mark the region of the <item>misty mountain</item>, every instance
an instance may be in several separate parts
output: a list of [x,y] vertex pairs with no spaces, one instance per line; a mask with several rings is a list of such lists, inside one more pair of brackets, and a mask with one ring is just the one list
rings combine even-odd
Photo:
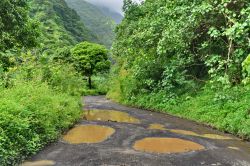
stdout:
[[97,6],[105,15],[112,18],[117,24],[121,23],[121,22],[123,18],[123,16],[119,13],[113,10],[112,10],[109,8],[102,6]]
[[101,8],[103,7],[109,9],[109,10],[119,14],[122,15],[122,12],[123,0],[84,0],[92,4]]
[[110,17],[114,20],[115,20],[116,23],[120,23],[123,18],[122,11],[123,0],[84,0],[98,7],[105,15]]
[[84,24],[81,20],[77,13],[72,9],[68,7],[67,3],[63,0],[32,0],[30,6],[31,4],[31,9],[30,13],[31,17],[39,21],[40,23],[40,29],[42,34],[40,38],[40,44],[44,51],[48,52],[55,48],[74,45],[79,42],[84,41],[98,42],[97,38]]
[[116,24],[114,20],[106,14],[104,13],[112,13],[105,9],[101,9],[98,7],[94,5],[83,0],[66,0],[67,3],[69,7],[73,9],[77,12],[85,26],[97,37],[99,41],[108,47],[111,47],[115,34],[114,35],[114,30],[116,26]]

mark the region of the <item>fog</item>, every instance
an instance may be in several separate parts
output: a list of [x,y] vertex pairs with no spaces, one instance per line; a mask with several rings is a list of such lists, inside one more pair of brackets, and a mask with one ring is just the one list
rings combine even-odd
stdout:
[[[86,1],[99,6],[103,6],[108,8],[114,11],[118,12],[122,14],[122,12],[123,0],[84,0]],[[133,0],[136,2],[140,2],[142,0]]]

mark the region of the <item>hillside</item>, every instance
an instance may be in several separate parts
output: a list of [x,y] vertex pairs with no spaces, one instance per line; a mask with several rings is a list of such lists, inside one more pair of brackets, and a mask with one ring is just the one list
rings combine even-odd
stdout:
[[107,16],[97,7],[87,2],[80,0],[66,0],[66,1],[69,6],[70,7],[76,11],[81,18],[81,19],[88,29],[89,29],[97,36],[99,41],[108,47],[110,47],[115,36],[113,31],[116,25],[116,24],[111,18]]
[[45,50],[49,50],[54,48],[66,46],[73,45],[81,41],[92,41],[96,42],[97,38],[93,35],[81,21],[80,18],[75,11],[69,8],[64,0],[47,0],[43,1],[39,0],[32,0],[31,5],[31,17],[39,21],[42,34],[40,39],[41,47]]
[[110,9],[106,7],[101,6],[97,6],[105,15],[113,19],[117,24],[121,23],[121,22],[123,18],[123,16],[119,13]]
[[100,9],[103,13],[105,15],[111,18],[118,24],[122,21],[123,17],[123,15],[121,14],[122,2],[124,0],[101,0],[103,1],[97,0],[82,0],[87,2],[91,4],[92,4]]

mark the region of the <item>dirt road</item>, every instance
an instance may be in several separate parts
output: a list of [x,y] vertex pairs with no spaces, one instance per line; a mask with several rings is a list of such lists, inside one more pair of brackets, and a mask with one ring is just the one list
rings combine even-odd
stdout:
[[57,142],[50,145],[22,165],[28,166],[33,165],[39,165],[47,166],[51,165],[62,166],[201,166],[250,166],[250,143],[242,141],[231,135],[225,134],[190,121],[159,113],[126,107],[112,102],[100,96],[94,97],[84,97],[84,103],[85,115],[79,124],[78,124]]

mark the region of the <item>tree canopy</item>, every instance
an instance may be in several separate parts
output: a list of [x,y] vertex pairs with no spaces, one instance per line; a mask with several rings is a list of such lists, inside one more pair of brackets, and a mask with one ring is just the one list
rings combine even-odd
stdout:
[[[113,46],[113,53],[116,57],[120,57],[126,67],[130,72],[131,79],[135,80],[134,89],[130,89],[134,94],[138,93],[138,90],[142,92],[149,91],[156,89],[165,89],[168,94],[182,91],[181,93],[193,87],[197,83],[201,83],[208,80],[223,85],[234,85],[239,84],[244,80],[242,67],[242,63],[250,53],[250,4],[248,0],[233,1],[229,0],[222,1],[194,0],[169,1],[159,0],[147,0],[140,4],[134,3],[130,0],[125,0],[124,10],[125,12],[125,18],[116,30],[117,36]],[[133,96],[130,92],[128,96]]]
[[72,55],[75,62],[74,63],[77,69],[83,76],[87,76],[89,81],[89,86],[90,90],[92,88],[91,81],[91,76],[99,72],[105,72],[109,69],[110,65],[110,61],[108,59],[107,49],[104,46],[97,44],[87,42],[83,42],[81,43],[76,45],[72,50]]

